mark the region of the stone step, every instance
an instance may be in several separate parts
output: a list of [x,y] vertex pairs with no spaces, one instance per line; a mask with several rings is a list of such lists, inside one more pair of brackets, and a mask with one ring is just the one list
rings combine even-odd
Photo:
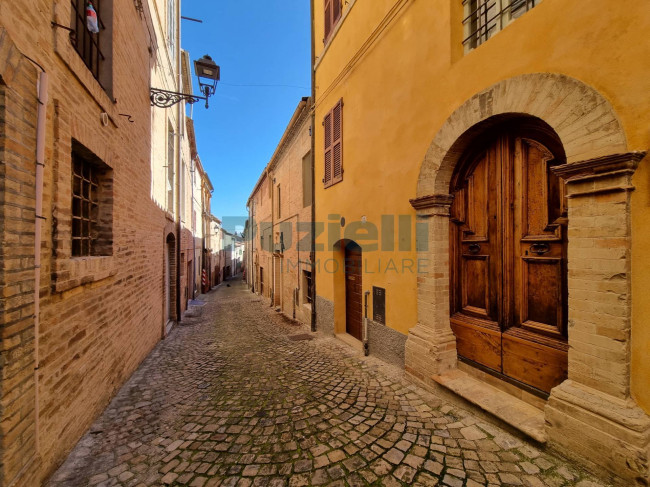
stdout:
[[459,369],[455,369],[432,377],[434,381],[505,423],[520,431],[540,443],[546,443],[545,420],[543,411],[509,394],[479,380]]

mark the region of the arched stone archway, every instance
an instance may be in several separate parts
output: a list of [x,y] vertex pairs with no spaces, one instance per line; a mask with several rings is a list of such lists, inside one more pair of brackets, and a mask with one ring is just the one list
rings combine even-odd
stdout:
[[626,152],[628,148],[625,135],[620,122],[610,103],[600,94],[584,83],[564,75],[548,73],[522,75],[502,81],[473,96],[452,113],[435,136],[422,163],[417,189],[417,198],[447,192],[452,172],[458,159],[476,135],[495,122],[500,121],[501,117],[513,114],[529,115],[542,120],[555,130],[564,146],[568,163]]
[[570,454],[586,458],[626,479],[649,479],[647,438],[650,433],[650,418],[635,404],[630,394],[631,265],[630,260],[631,231],[629,214],[633,175],[645,152],[630,152],[622,126],[610,103],[594,89],[575,79],[563,75],[544,73],[522,75],[502,81],[473,96],[450,115],[433,139],[422,164],[415,197],[411,203],[427,231],[419,233],[418,258],[428,262],[428,272],[418,276],[418,324],[409,331],[405,354],[407,372],[425,383],[434,384],[437,377],[455,370],[457,365],[456,340],[449,323],[449,209],[453,199],[449,194],[450,181],[458,160],[480,134],[509,117],[524,115],[542,120],[555,131],[564,148],[567,164],[554,168],[554,172],[565,180],[568,208],[569,355],[569,379],[553,389],[544,411],[548,441]]

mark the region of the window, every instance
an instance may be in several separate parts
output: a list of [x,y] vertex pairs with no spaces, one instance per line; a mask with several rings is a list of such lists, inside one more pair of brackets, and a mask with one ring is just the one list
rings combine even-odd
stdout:
[[279,184],[277,187],[277,217],[280,218],[281,218],[281,189]]
[[463,0],[465,15],[463,23],[465,33],[463,43],[466,51],[470,50],[479,46],[515,19],[534,7],[542,0]]
[[112,170],[87,149],[73,141],[72,162],[72,246],[71,256],[78,257],[112,255]]
[[[71,27],[74,31],[71,41],[75,49],[93,75],[104,89],[110,88],[110,67],[106,60],[110,58],[111,38],[111,14],[112,0],[71,0]],[[90,3],[97,13],[99,33],[92,33],[87,29],[86,9]]]
[[325,152],[324,159],[325,163],[323,183],[326,188],[343,180],[343,158],[342,141],[343,119],[343,100],[341,99],[329,113],[325,117],[323,122],[324,130],[324,146]]
[[327,42],[334,29],[336,25],[340,19],[342,10],[341,0],[324,0],[324,43]]
[[312,302],[313,284],[311,271],[303,270],[303,304],[311,304]]
[[311,206],[312,202],[312,164],[311,151],[303,157],[302,162],[302,171],[303,193],[303,207]]
[[168,122],[168,149],[166,169],[167,177],[167,210],[173,214],[174,194],[174,181],[175,143],[173,126]]

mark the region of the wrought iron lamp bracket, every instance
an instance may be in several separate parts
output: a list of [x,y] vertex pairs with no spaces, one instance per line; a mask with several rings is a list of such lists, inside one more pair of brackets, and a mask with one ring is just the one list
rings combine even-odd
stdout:
[[150,95],[151,105],[162,108],[168,108],[184,100],[187,103],[193,104],[201,100],[206,100],[206,109],[208,106],[208,101],[207,97],[201,97],[184,93],[175,92],[156,88],[150,88]]

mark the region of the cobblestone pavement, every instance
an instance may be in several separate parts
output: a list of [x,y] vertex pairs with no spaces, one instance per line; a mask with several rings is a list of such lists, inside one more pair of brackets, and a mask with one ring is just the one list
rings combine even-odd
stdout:
[[476,486],[480,485],[577,486],[588,487],[603,485],[577,467],[543,452],[458,407],[446,403],[406,381],[401,371],[371,358],[363,358],[334,338],[309,333],[307,328],[289,322],[244,288],[242,282],[232,282],[232,287],[221,287],[207,295],[201,316],[173,331],[169,338],[159,344],[98,419],[50,481],[50,487],[91,485],[114,486],[188,485],[193,487],[214,486],[240,486],[373,485]]

